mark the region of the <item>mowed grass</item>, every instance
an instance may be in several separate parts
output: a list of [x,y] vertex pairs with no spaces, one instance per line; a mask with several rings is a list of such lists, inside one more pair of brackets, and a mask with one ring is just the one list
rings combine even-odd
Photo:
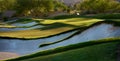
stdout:
[[11,26],[13,25],[6,24],[2,22],[0,22],[0,28],[15,28],[17,26]]
[[44,56],[32,58],[23,60],[20,61],[116,61],[115,56],[116,48],[116,44],[118,43],[106,43],[104,44],[96,45],[83,48],[72,50],[65,52],[55,54],[51,55]]
[[[103,21],[107,19],[116,19],[113,21],[118,20],[116,23],[118,26],[120,21],[119,20],[118,21],[119,17],[120,14],[96,14],[98,15],[88,16],[83,16],[69,15],[57,16],[52,18],[46,19],[33,19],[35,18],[29,19],[19,19],[19,21],[15,21],[8,24],[17,23],[25,23],[34,22],[34,21],[38,23],[35,25],[40,25],[44,26],[43,28],[28,30],[19,31],[5,32],[0,32],[0,37],[14,38],[25,39],[31,39],[42,38],[51,36],[59,34],[70,31],[76,29],[82,28],[86,27],[84,28],[88,27],[93,24],[98,22]],[[7,27],[5,26],[0,26],[3,27]],[[23,27],[19,27],[17,28],[21,28]],[[26,28],[28,27],[24,27],[22,28]],[[30,27],[32,27],[31,25]]]
[[40,52],[35,53],[30,55],[20,57],[13,59],[9,59],[5,61],[116,61],[117,51],[117,46],[120,42],[119,43],[120,39],[120,38],[106,38],[108,39],[96,40],[88,42],[80,43],[67,46],[60,47],[53,49]]
[[[0,32],[0,37],[5,38],[12,38],[27,39],[34,39],[47,37],[60,34],[63,33],[77,29],[86,28],[92,25],[92,24],[96,24],[95,23],[104,21],[108,19],[109,19],[111,20],[107,21],[112,23],[111,18],[113,21],[116,21],[116,24],[119,25],[120,21],[118,17],[119,17],[119,14],[104,14],[106,15],[102,14],[97,14],[99,15],[89,16],[74,16],[76,15],[68,16],[58,16],[53,18],[47,19],[33,19],[35,18],[29,19],[19,19],[19,21],[17,21],[9,23],[9,24],[16,23],[26,23],[24,24],[32,22],[34,22],[38,23],[33,26],[40,25],[45,26],[41,28],[39,28],[28,30],[12,31],[5,32],[1,31]],[[0,26],[4,28],[5,27],[7,26]],[[22,28],[27,28],[29,27],[25,27],[25,26]],[[13,28],[9,25],[10,27],[8,28]],[[21,28],[23,27],[19,27],[17,28]],[[30,27],[32,27],[31,25]],[[59,19],[60,18],[62,19]]]
[[38,24],[41,25],[45,25],[45,27],[37,29],[29,30],[16,31],[4,32],[0,32],[0,37],[5,37],[14,38],[29,39],[42,38],[58,34],[72,30],[82,27],[87,27],[97,22],[102,21],[104,21],[100,19],[96,19],[82,18],[70,18],[68,19],[56,20],[52,20],[48,19],[41,21],[40,19],[40,21],[37,19]]
[[16,26],[8,25],[0,25],[0,28],[16,28]]
[[[32,54],[16,58],[12,59],[4,60],[7,61],[116,61],[117,59],[117,52],[118,44],[120,44],[120,39],[119,37],[117,38],[108,38],[100,40],[95,40],[87,42],[75,44],[67,46],[60,47],[53,49],[44,51],[36,52]],[[89,28],[90,26],[100,22],[104,23],[104,22],[120,26],[119,23],[120,23],[119,19],[113,20],[94,19],[88,18],[69,18],[67,19],[58,19],[60,20],[56,19],[57,20],[53,19],[47,19],[40,21],[42,20],[37,19],[38,24],[46,26],[44,27],[39,29],[29,30],[20,31],[8,32],[0,32],[0,37],[6,37],[19,38],[23,38],[27,39],[36,38],[48,37],[49,36],[58,34],[69,31],[75,29],[79,28],[80,29],[85,28]]]

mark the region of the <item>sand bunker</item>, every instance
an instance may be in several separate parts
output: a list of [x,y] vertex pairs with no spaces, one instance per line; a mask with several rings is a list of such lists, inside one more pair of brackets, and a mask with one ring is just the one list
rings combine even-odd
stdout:
[[3,60],[13,58],[19,57],[19,54],[7,52],[0,52],[0,60]]

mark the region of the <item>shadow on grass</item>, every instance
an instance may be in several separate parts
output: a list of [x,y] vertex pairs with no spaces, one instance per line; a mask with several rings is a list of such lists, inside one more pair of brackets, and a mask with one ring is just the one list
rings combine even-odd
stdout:
[[79,27],[80,30],[77,32],[61,40],[59,40],[55,42],[48,43],[44,44],[42,44],[38,47],[43,47],[47,46],[61,42],[71,38],[72,37],[76,35],[80,34],[84,31],[94,26],[96,26],[103,23],[111,24],[115,26],[120,26],[120,20],[114,20],[106,19],[106,20],[92,24],[91,26],[85,27]]
[[90,18],[103,19],[120,19],[120,13],[114,14],[115,13],[111,14],[100,14],[88,15],[63,15],[50,18],[47,19],[51,19],[54,20],[58,19],[62,19],[75,18]]
[[92,20],[92,18],[72,18],[74,19],[70,18],[72,20],[65,21],[68,22],[76,22],[85,21]]
[[46,26],[42,28],[39,29],[44,30],[48,30],[57,28],[66,27],[79,27],[74,25],[68,24],[57,22],[55,23],[54,23],[50,25]]

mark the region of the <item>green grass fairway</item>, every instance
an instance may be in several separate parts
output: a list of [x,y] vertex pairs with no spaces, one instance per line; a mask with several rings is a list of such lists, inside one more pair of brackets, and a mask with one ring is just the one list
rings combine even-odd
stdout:
[[93,24],[100,21],[104,21],[103,20],[97,19],[81,18],[71,18],[71,19],[57,20],[46,20],[42,21],[37,19],[38,24],[43,25],[44,25],[46,26],[38,29],[28,30],[16,31],[4,32],[0,32],[0,37],[5,37],[14,38],[29,39],[42,38],[50,36],[59,34],[65,32],[76,29],[82,27],[83,28],[84,27],[88,27]]
[[[71,18],[73,17],[68,17],[64,18],[64,17],[60,19],[58,17],[54,18],[44,19],[33,19],[35,18],[29,19],[20,19],[14,22],[10,22],[6,24],[3,27],[4,28],[8,28],[8,26],[7,24],[9,24],[9,28],[12,28],[12,24],[19,23],[25,24],[28,23],[32,22],[36,22],[36,24],[34,25],[29,26],[32,27],[39,25],[41,25],[44,27],[38,28],[37,28],[29,30],[10,31],[0,31],[0,38],[11,38],[16,39],[14,38],[21,39],[36,39],[48,37],[53,36],[60,34],[64,34],[65,32],[69,32],[74,30],[78,30],[79,32],[80,33],[93,26],[96,26],[102,23],[108,23],[112,25],[119,26],[120,26],[120,18],[117,17],[119,16],[109,15],[100,15],[102,14],[91,17],[77,17]],[[99,40],[93,40],[86,42],[79,43],[66,46],[58,47],[53,49],[42,51],[37,52],[27,55],[16,58],[5,60],[3,61],[116,61],[117,59],[117,50],[118,46],[120,43],[120,37],[112,38],[107,38]],[[73,36],[75,36],[78,32],[73,33],[75,34],[70,35],[64,39],[57,41],[60,42],[72,37]],[[13,27],[20,28],[16,26],[15,26]],[[54,44],[55,43],[50,43],[50,44]],[[109,17],[114,16],[111,18]],[[0,25],[1,27],[3,26],[1,25]],[[25,28],[25,26],[22,27]],[[6,25],[7,27],[5,27]]]
[[[5,38],[3,37],[8,38],[12,38],[27,39],[34,39],[47,37],[59,34],[66,32],[71,31],[75,29],[87,28],[87,27],[91,26],[91,25],[96,23],[99,22],[104,21],[110,19],[108,20],[111,20],[106,22],[111,22],[109,21],[113,20],[111,23],[114,21],[114,23],[115,21],[118,26],[120,22],[119,17],[120,14],[97,14],[99,15],[89,16],[77,16],[73,15],[57,16],[53,18],[45,19],[34,19],[36,18],[28,19],[19,19],[16,21],[14,21],[7,24],[23,23],[24,24],[32,22],[36,22],[38,24],[33,25],[33,26],[40,25],[45,26],[41,28],[39,28],[28,30],[13,31],[5,32],[0,31],[0,37]],[[24,28],[29,28],[24,26],[23,27]],[[22,27],[16,27],[17,28],[22,28]],[[4,26],[1,26],[0,24],[0,27],[2,27]],[[11,27],[9,24],[9,28]],[[29,27],[33,27],[31,26],[29,26]],[[5,27],[6,27],[5,25],[4,28]],[[12,27],[14,27],[13,25]]]
[[73,50],[68,51],[60,53],[58,53],[50,55],[38,57],[28,59],[22,60],[20,61],[79,61],[77,60],[84,61],[113,61],[117,60],[113,57],[115,57],[116,45],[118,43],[104,43],[106,44],[101,44],[87,47]]

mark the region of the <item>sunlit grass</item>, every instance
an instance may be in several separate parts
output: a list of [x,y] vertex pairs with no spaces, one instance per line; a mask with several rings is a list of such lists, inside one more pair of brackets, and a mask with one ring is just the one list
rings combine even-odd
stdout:
[[38,20],[39,19],[35,20],[35,19],[33,20],[37,21],[37,23],[41,25],[41,24],[46,25],[46,26],[40,29],[27,30],[17,31],[4,32],[0,32],[0,37],[4,37],[19,38],[28,39],[37,38],[41,38],[50,36],[62,33],[62,32],[66,32],[71,30],[76,29],[80,27],[86,27],[91,25],[97,22],[102,21],[104,20],[96,19],[92,19],[78,18],[73,18],[71,19],[57,20],[48,20],[44,19],[44,21]]
[[0,28],[15,28],[17,26],[9,25],[4,23],[0,23]]

